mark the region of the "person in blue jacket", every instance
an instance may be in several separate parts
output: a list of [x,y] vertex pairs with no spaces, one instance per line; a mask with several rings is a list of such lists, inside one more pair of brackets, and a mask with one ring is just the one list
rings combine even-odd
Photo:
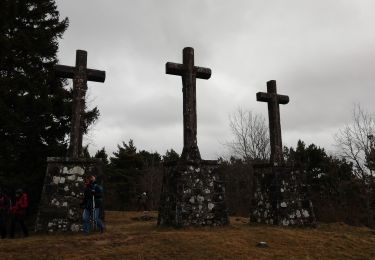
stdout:
[[84,209],[82,217],[83,217],[83,230],[85,234],[89,234],[91,227],[95,229],[95,228],[99,228],[100,232],[104,232],[104,225],[103,221],[99,218],[102,205],[103,190],[101,186],[97,184],[95,176],[88,176],[85,183],[84,197],[81,205]]

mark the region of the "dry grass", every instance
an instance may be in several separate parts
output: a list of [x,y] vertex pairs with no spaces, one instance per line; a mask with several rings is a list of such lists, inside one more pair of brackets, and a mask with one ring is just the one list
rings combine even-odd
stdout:
[[[144,222],[132,220],[135,216],[139,216],[142,213],[130,212],[107,212],[107,231],[103,234],[96,233],[88,236],[80,234],[62,235],[35,235],[26,239],[0,240],[0,259],[155,259],[284,259],[375,259],[375,231],[364,227],[353,227],[338,223],[321,225],[316,229],[285,228],[268,226],[249,225],[246,218],[231,218],[231,225],[227,227],[209,228],[188,228],[184,229],[158,228],[155,221]],[[269,248],[260,248],[255,245],[260,241],[267,241]]]

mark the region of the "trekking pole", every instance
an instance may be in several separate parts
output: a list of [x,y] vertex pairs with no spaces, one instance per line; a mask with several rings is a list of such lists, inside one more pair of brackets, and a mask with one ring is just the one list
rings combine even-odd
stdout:
[[92,199],[92,221],[93,231],[97,230],[96,229],[96,225],[95,210],[95,197],[93,194]]

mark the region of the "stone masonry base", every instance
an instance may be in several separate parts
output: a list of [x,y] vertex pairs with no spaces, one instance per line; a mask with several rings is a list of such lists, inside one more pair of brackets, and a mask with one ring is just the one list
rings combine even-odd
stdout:
[[188,226],[219,226],[228,224],[229,221],[224,199],[225,191],[223,180],[217,170],[218,166],[216,161],[202,161],[196,162],[176,162],[165,166],[162,187],[158,220],[158,225],[163,226],[183,227]]
[[84,178],[88,175],[93,175],[97,176],[102,174],[102,163],[100,159],[76,159],[61,157],[51,157],[47,159],[47,170],[44,183],[35,229],[38,232],[77,232],[82,230],[82,210],[80,207],[83,197],[84,183]]
[[312,203],[308,197],[307,188],[304,182],[304,172],[287,167],[273,167],[255,167],[254,172],[254,196],[251,207],[250,218],[250,222],[279,225],[284,226],[315,226],[316,222]]

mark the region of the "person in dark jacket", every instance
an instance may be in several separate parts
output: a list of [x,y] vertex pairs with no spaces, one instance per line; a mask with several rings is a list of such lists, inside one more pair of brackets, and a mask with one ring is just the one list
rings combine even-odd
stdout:
[[1,237],[2,239],[6,238],[7,232],[7,222],[10,208],[11,202],[10,204],[10,199],[6,194],[4,190],[0,187],[0,229]]
[[20,226],[25,237],[29,236],[28,235],[28,230],[24,222],[25,220],[27,211],[29,204],[28,196],[26,192],[25,192],[21,189],[17,189],[16,191],[16,195],[14,205],[12,205],[10,209],[11,215],[11,224],[10,237],[14,239],[16,224],[18,223]]
[[83,230],[85,234],[89,234],[91,225],[94,228],[99,227],[99,229],[102,233],[104,230],[104,225],[103,221],[99,218],[100,214],[100,210],[102,207],[102,200],[103,190],[101,186],[97,184],[95,176],[89,176],[86,180],[84,194],[83,202],[81,204],[84,209],[82,217],[83,217]]

